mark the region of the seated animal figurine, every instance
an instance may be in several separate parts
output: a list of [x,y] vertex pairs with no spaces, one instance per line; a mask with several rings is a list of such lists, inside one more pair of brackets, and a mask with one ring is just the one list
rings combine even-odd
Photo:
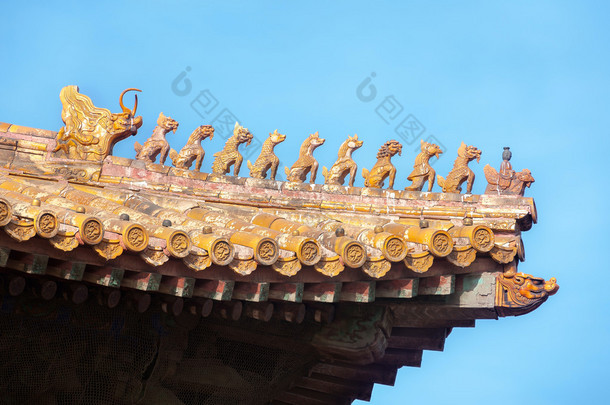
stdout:
[[277,128],[273,133],[269,133],[269,137],[263,143],[261,152],[253,165],[248,159],[247,164],[250,171],[250,177],[262,179],[266,178],[268,170],[271,170],[270,179],[275,180],[279,163],[279,158],[274,153],[274,147],[286,139],[286,135],[278,133]]
[[243,143],[249,145],[253,138],[253,136],[248,129],[243,127],[236,122],[234,128],[233,135],[226,141],[224,149],[214,154],[215,160],[212,166],[213,173],[220,174],[228,174],[232,165],[233,167],[235,177],[239,175],[240,167],[243,162],[243,158],[237,148]]
[[413,181],[410,186],[405,187],[405,190],[416,191],[421,191],[426,181],[428,182],[428,192],[431,192],[435,179],[435,171],[429,163],[429,159],[434,155],[438,159],[440,154],[443,153],[438,145],[421,140],[421,152],[416,156],[413,172],[408,176],[408,180]]
[[152,135],[145,141],[144,145],[141,145],[136,141],[134,146],[137,153],[136,155],[136,159],[154,163],[158,155],[160,155],[160,163],[164,164],[168,155],[170,147],[166,139],[166,134],[171,131],[175,133],[178,127],[178,122],[169,117],[167,117],[161,112],[157,121],[157,125],[154,129]]
[[205,152],[201,145],[201,141],[207,138],[213,139],[214,129],[211,125],[201,125],[193,131],[184,147],[178,153],[173,149],[170,150],[169,155],[172,161],[173,165],[177,168],[188,170],[195,161],[195,170],[200,171],[201,166],[205,155]]
[[338,158],[329,171],[326,167],[323,167],[323,175],[325,178],[325,184],[332,185],[343,185],[344,182],[347,175],[350,175],[349,187],[353,187],[354,182],[357,169],[357,165],[351,156],[352,153],[363,145],[363,141],[358,141],[358,135],[356,134],[352,137],[348,137],[341,146],[338,153]]
[[287,181],[301,183],[305,181],[308,174],[311,172],[310,179],[310,183],[314,185],[318,167],[318,163],[314,157],[313,159],[313,151],[324,143],[326,139],[319,138],[318,131],[313,134],[310,134],[302,144],[300,150],[298,159],[289,170],[286,166],[285,168],[285,172],[287,176]]
[[365,187],[378,188],[382,188],[384,184],[385,179],[389,177],[389,189],[392,189],[394,184],[396,172],[396,168],[391,162],[391,158],[397,154],[401,156],[402,146],[397,140],[389,140],[379,150],[377,156],[377,161],[370,172],[364,167],[362,171],[362,175],[365,180]]
[[455,161],[453,168],[447,176],[445,180],[441,175],[437,176],[437,180],[439,185],[445,193],[459,193],[462,191],[461,184],[465,181],[467,181],[467,191],[468,195],[472,192],[472,188],[475,177],[474,173],[468,166],[469,162],[475,159],[479,162],[480,161],[481,151],[477,148],[473,146],[467,146],[463,141],[458,149],[458,156]]

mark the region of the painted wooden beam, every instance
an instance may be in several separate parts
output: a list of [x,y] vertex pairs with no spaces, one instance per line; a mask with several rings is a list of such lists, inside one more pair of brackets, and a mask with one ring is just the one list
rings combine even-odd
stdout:
[[228,280],[196,280],[193,291],[193,296],[212,299],[218,301],[227,301],[231,300],[234,288],[235,282]]
[[179,297],[190,298],[193,294],[193,290],[195,282],[195,279],[187,277],[173,277],[163,276],[159,285],[158,291],[162,293]]
[[97,266],[87,266],[86,270],[83,274],[82,280],[102,286],[116,288],[120,287],[125,273],[123,269],[107,266],[103,267]]
[[305,284],[304,288],[303,297],[303,301],[308,301],[330,303],[338,302],[342,286],[341,283],[317,283],[313,284]]
[[249,283],[237,282],[234,287],[232,299],[256,302],[266,301],[268,298],[270,283]]
[[367,383],[371,382],[393,386],[395,381],[397,372],[397,367],[378,364],[369,364],[364,367],[358,366],[353,366],[340,363],[319,363],[310,368],[310,373],[315,373],[332,376],[340,378]]
[[269,299],[293,302],[299,303],[303,300],[304,284],[302,283],[271,283],[269,291]]
[[274,398],[287,404],[302,405],[326,405],[330,404],[337,405],[349,405],[353,401],[349,398],[339,396],[298,387],[293,387],[292,389],[282,392]]
[[475,327],[475,319],[460,320],[438,319],[422,319],[404,318],[400,318],[396,317],[393,323],[393,327],[421,328],[439,328],[462,327]]
[[8,259],[6,263],[6,267],[15,270],[29,274],[38,275],[45,275],[49,258],[47,255],[23,253],[19,252],[14,252]]
[[415,278],[416,279],[406,279],[382,281],[378,281],[376,287],[376,296],[379,298],[414,298],[418,293],[419,279]]
[[455,290],[455,275],[444,275],[446,276],[424,277],[419,280],[418,295],[448,295],[452,294]]
[[447,328],[398,328],[394,327],[388,340],[388,347],[396,349],[430,350],[437,351],[443,351],[445,340],[447,336]]
[[414,367],[420,367],[422,359],[422,350],[409,350],[401,349],[387,348],[384,355],[377,363],[381,364],[392,365],[399,367],[405,366]]
[[157,273],[139,272],[129,272],[125,272],[125,274],[122,281],[121,286],[142,291],[158,291],[161,279],[161,275]]
[[81,281],[83,277],[86,266],[86,264],[82,262],[77,262],[63,261],[55,259],[50,259],[47,268],[46,274],[59,278],[67,280]]
[[11,249],[4,247],[0,247],[0,267],[6,267],[6,265],[10,255]]
[[341,288],[340,301],[347,301],[352,302],[365,303],[374,302],[376,294],[375,290],[376,290],[374,281],[366,281],[364,282],[353,282],[343,283]]
[[304,388],[316,391],[330,393],[354,399],[358,399],[366,401],[370,400],[374,384],[372,383],[355,382],[342,378],[314,373],[308,377],[302,377],[295,382],[295,385]]

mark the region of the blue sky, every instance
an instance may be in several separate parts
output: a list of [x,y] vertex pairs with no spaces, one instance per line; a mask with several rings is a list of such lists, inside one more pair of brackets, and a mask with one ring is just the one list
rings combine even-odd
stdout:
[[[373,392],[372,404],[424,403],[447,404],[512,404],[516,401],[534,401],[540,404],[603,403],[610,359],[608,302],[605,293],[608,216],[606,200],[610,79],[608,2],[452,2],[217,2],[183,1],[63,2],[2,2],[0,32],[0,121],[54,130],[61,128],[59,92],[64,85],[75,84],[99,106],[119,111],[118,96],[125,87],[141,88],[139,112],[145,121],[137,136],[117,144],[115,155],[134,157],[133,141],[143,142],[150,134],[161,110],[181,123],[177,133],[167,136],[174,149],[180,149],[195,126],[212,123],[217,117],[232,114],[262,142],[275,128],[288,137],[275,151],[289,167],[298,156],[298,146],[309,133],[316,131],[328,141],[314,153],[321,165],[331,166],[341,141],[357,132],[365,145],[353,155],[360,167],[372,167],[378,147],[392,137],[403,143],[403,156],[393,161],[398,169],[396,189],[405,187],[420,138],[434,137],[446,152],[434,166],[443,176],[450,170],[461,140],[483,150],[481,162],[471,164],[477,176],[473,192],[484,192],[483,165],[499,166],[503,146],[511,146],[514,169],[529,168],[537,181],[525,193],[536,198],[540,222],[524,235],[527,257],[519,270],[547,278],[557,276],[561,291],[530,316],[478,322],[476,329],[454,329],[442,353],[425,352],[422,369],[403,368],[393,388],[377,386]],[[213,153],[222,148],[222,129],[212,141],[203,142],[207,155],[201,170],[210,170]],[[409,130],[394,132],[403,120]],[[369,77],[370,82],[358,93],[358,86]]]

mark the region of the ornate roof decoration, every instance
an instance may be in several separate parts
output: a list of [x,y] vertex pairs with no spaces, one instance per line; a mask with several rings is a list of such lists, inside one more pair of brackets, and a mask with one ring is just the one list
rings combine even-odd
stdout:
[[412,185],[405,188],[405,190],[416,191],[421,191],[425,183],[428,182],[428,192],[431,192],[434,185],[435,177],[435,173],[436,173],[429,163],[429,159],[434,156],[438,159],[440,154],[443,153],[438,145],[421,140],[421,153],[417,155],[415,160],[414,169],[407,179],[412,181]]
[[474,173],[468,166],[469,162],[475,159],[479,162],[481,155],[481,151],[473,146],[467,146],[463,141],[458,151],[458,156],[455,161],[453,169],[449,173],[446,179],[441,176],[437,176],[439,185],[445,193],[459,193],[462,191],[461,184],[467,181],[467,194],[471,193],[475,177]]
[[325,184],[334,185],[343,185],[344,182],[347,175],[350,176],[349,186],[353,187],[355,178],[357,171],[357,165],[351,157],[352,153],[363,145],[363,141],[359,141],[356,133],[353,137],[348,137],[341,146],[338,153],[338,158],[329,171],[326,167],[323,167],[323,173],[325,180]]
[[141,91],[133,88],[122,91],[119,100],[123,113],[112,113],[106,109],[95,107],[88,96],[80,94],[77,86],[65,86],[59,95],[63,106],[61,118],[66,125],[59,132],[56,139],[57,143],[53,151],[59,156],[64,156],[68,158],[95,161],[100,161],[112,153],[113,146],[118,142],[136,133],[138,128],[142,125],[142,117],[136,117],[137,103],[137,94],[133,110],[129,110],[123,103],[123,95],[129,91]]
[[175,168],[189,170],[194,161],[195,165],[194,171],[200,171],[203,160],[205,156],[205,152],[200,143],[205,139],[213,140],[214,128],[210,125],[201,125],[194,130],[189,137],[185,146],[181,149],[179,153],[170,148],[169,155]]
[[517,272],[515,268],[511,268],[498,277],[496,297],[496,310],[500,316],[516,316],[526,314],[537,308],[548,299],[548,297],[554,295],[559,289],[555,278],[545,281],[544,279],[532,276],[528,274]]
[[279,158],[275,155],[274,150],[275,146],[287,139],[285,135],[279,133],[277,129],[272,133],[269,133],[269,136],[263,144],[261,152],[253,165],[249,160],[248,163],[248,167],[250,170],[250,177],[263,179],[267,177],[267,173],[270,169],[270,179],[275,181],[279,163]]
[[310,183],[314,184],[317,175],[318,163],[313,157],[314,150],[325,142],[325,139],[319,137],[318,132],[309,135],[303,142],[300,148],[298,160],[294,163],[290,169],[285,166],[285,173],[289,182],[296,182],[301,183],[305,182],[308,174],[310,175]]
[[517,172],[513,170],[510,161],[512,154],[509,147],[505,147],[502,155],[503,159],[499,172],[489,165],[484,166],[484,171],[488,184],[485,191],[486,194],[511,195],[524,195],[525,187],[529,188],[535,180],[528,169]]
[[153,133],[150,138],[145,141],[144,145],[140,145],[136,140],[134,146],[136,153],[136,159],[154,163],[158,155],[161,164],[164,164],[167,158],[169,151],[169,144],[166,139],[167,133],[172,131],[175,133],[178,127],[179,123],[170,117],[166,117],[161,111],[157,120],[157,126],[154,128]]
[[[443,193],[433,192],[435,172],[428,161],[442,152],[438,146],[422,141],[406,190],[392,190],[397,172],[390,158],[402,155],[402,145],[393,139],[382,144],[372,170],[362,169],[366,187],[353,187],[357,165],[351,154],[364,144],[356,135],[348,137],[340,147],[336,163],[323,170],[324,184],[315,184],[318,164],[312,152],[325,143],[317,132],[304,139],[298,159],[286,172],[289,182],[275,181],[279,160],[273,149],[287,138],[276,130],[268,136],[255,163],[248,162],[250,177],[238,177],[243,160],[238,147],[251,142],[253,134],[238,123],[221,151],[215,153],[211,173],[200,172],[205,153],[200,142],[213,139],[214,129],[210,124],[196,127],[179,153],[171,149],[165,135],[178,130],[178,123],[161,112],[151,138],[136,146],[136,160],[111,155],[114,144],[136,133],[143,123],[134,110],[125,108],[121,97],[122,113],[115,114],[95,106],[75,85],[61,90],[63,128],[56,132],[0,123],[0,228],[0,279],[11,297],[29,293],[30,285],[35,297],[51,300],[60,292],[75,305],[84,303],[93,289],[99,289],[99,302],[110,309],[123,305],[144,314],[152,304],[174,318],[186,312],[206,321],[206,328],[234,339],[307,358],[301,376],[266,400],[276,404],[349,403],[355,398],[368,399],[374,382],[392,384],[399,366],[420,366],[422,350],[441,350],[451,327],[474,326],[475,320],[525,314],[538,307],[559,289],[554,278],[547,281],[517,271],[524,254],[522,235],[538,220],[534,200],[522,193],[534,181],[528,170],[513,172],[507,147],[499,173],[487,165],[484,170],[489,183],[485,195],[470,195],[475,175],[467,163],[482,156],[478,148],[461,143],[454,166],[446,178],[436,176]],[[467,182],[466,194],[461,194],[462,183]],[[168,155],[174,166],[165,165]],[[168,366],[168,376],[177,368]]]
[[388,188],[392,190],[396,173],[396,169],[391,162],[391,158],[397,154],[400,156],[402,151],[402,145],[398,142],[394,140],[389,140],[379,150],[377,157],[377,161],[370,172],[365,168],[363,168],[362,175],[365,180],[365,187],[376,188],[382,188],[384,185],[384,180],[389,177],[389,184]]
[[228,139],[222,151],[218,152],[214,154],[215,159],[212,168],[213,173],[218,174],[226,174],[230,172],[230,167],[233,166],[233,171],[235,176],[239,175],[240,170],[243,159],[237,148],[245,142],[247,147],[250,143],[254,136],[247,130],[249,129],[243,127],[236,122],[232,136]]

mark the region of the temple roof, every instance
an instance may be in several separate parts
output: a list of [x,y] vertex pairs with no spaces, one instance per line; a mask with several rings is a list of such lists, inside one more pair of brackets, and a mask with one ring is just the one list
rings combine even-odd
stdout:
[[[295,276],[304,266],[312,267],[321,275],[329,278],[341,274],[349,279],[392,278],[397,275],[425,275],[434,263],[456,266],[456,270],[468,266],[477,256],[490,258],[501,265],[510,262],[517,252],[523,260],[522,242],[518,233],[529,229],[537,216],[533,198],[514,196],[449,194],[285,182],[195,172],[147,162],[111,156],[98,163],[47,158],[40,152],[57,136],[54,132],[28,129],[4,124],[4,145],[13,145],[13,149],[2,151],[11,167],[0,179],[0,193],[8,210],[14,209],[23,221],[23,226],[36,225],[21,240],[29,239],[37,233],[62,253],[82,246],[94,252],[103,260],[115,259],[127,252],[138,253],[146,265],[161,266],[171,258],[182,261],[181,275],[188,276],[214,265],[206,274],[228,268],[243,276],[251,274],[260,266],[269,266],[281,276]],[[36,222],[43,212],[55,217],[54,228],[45,233]],[[468,252],[469,262],[460,262],[457,252]],[[46,135],[34,140],[33,133]]]
[[[248,143],[248,130],[236,124],[234,136],[215,157],[213,174],[190,169],[191,163],[201,166],[198,144],[213,128],[204,125],[195,130],[180,155],[163,143],[165,133],[178,127],[174,120],[161,114],[154,134],[143,146],[136,142],[136,160],[111,155],[113,144],[136,132],[142,118],[123,106],[123,113],[111,115],[114,130],[98,123],[86,132],[92,112],[79,108],[79,93],[68,87],[62,91],[64,128],[57,132],[0,123],[0,157],[4,163],[0,180],[0,264],[10,272],[9,293],[18,296],[25,287],[23,276],[68,281],[131,294],[139,312],[148,310],[151,292],[158,296],[163,310],[178,316],[185,305],[200,315],[237,321],[241,315],[269,323],[273,318],[299,325],[309,313],[322,329],[307,341],[319,358],[303,378],[275,398],[276,403],[328,403],[329,395],[336,404],[369,397],[373,382],[392,383],[398,366],[420,364],[422,350],[440,350],[453,326],[474,326],[474,320],[529,313],[558,290],[554,279],[546,281],[516,271],[519,262],[525,259],[522,235],[538,220],[533,198],[523,196],[524,188],[533,182],[530,171],[514,172],[506,155],[499,172],[489,166],[484,169],[489,186],[484,195],[461,194],[462,182],[472,189],[467,162],[481,156],[479,149],[461,144],[453,171],[437,180],[445,192],[421,191],[426,177],[432,190],[434,172],[426,161],[416,161],[407,190],[382,189],[384,179],[394,180],[389,159],[401,150],[395,140],[382,145],[375,168],[363,171],[367,187],[343,185],[346,175],[355,173],[349,150],[358,148],[358,137],[348,137],[330,171],[324,167],[325,184],[313,184],[317,163],[311,153],[325,141],[314,133],[304,141],[298,161],[287,171],[289,182],[266,179],[268,169],[275,173],[272,142],[282,142],[284,134],[270,133],[270,149],[249,166],[252,177],[230,176],[230,165],[239,173],[239,143]],[[357,322],[371,323],[361,338],[349,343],[337,338]],[[436,145],[422,143],[422,156],[441,153]],[[72,288],[74,302],[86,299],[86,292]],[[232,334],[237,326],[220,323],[214,326]],[[154,162],[159,153],[163,162],[169,154],[175,167]],[[118,119],[125,121],[123,133],[116,129]],[[244,338],[260,335],[260,331],[250,330]],[[105,303],[111,307],[118,305],[120,297]],[[78,116],[79,130],[69,124]],[[303,182],[309,173],[312,184]]]

